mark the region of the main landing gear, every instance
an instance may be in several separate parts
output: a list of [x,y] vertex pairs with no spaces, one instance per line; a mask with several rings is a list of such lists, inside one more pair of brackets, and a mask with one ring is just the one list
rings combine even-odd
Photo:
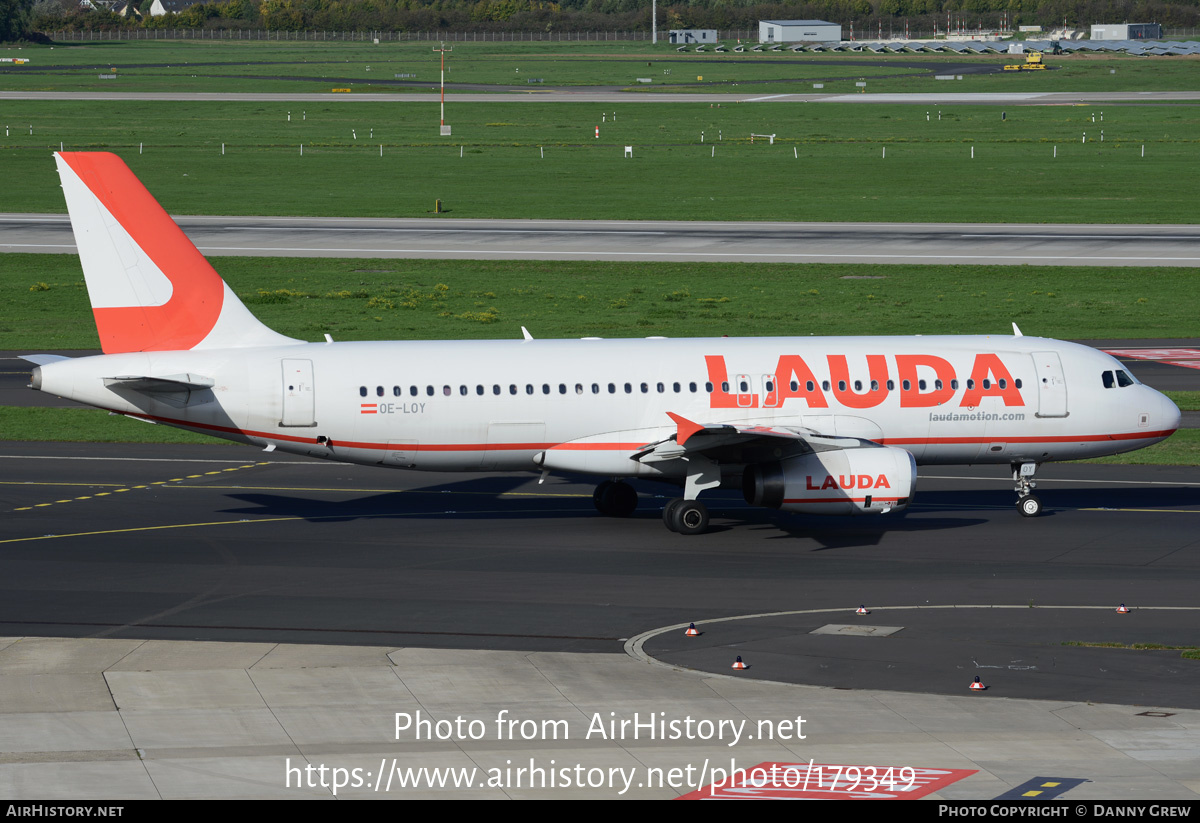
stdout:
[[701,491],[719,486],[721,482],[721,473],[718,464],[711,459],[698,454],[686,456],[687,471],[683,497],[671,500],[663,509],[663,524],[670,530],[677,533],[687,535],[701,534],[708,530],[709,516],[706,506],[696,499]]
[[671,531],[686,535],[699,534],[707,530],[709,522],[709,515],[704,504],[697,500],[690,500],[683,498],[675,498],[667,503],[663,510],[663,517],[664,525]]
[[598,485],[594,491],[593,500],[596,508],[601,514],[614,517],[629,517],[635,510],[638,504],[638,495],[631,485],[622,481],[616,481],[606,480]]
[[1017,504],[1020,514],[1025,517],[1035,517],[1041,514],[1043,507],[1040,499],[1030,491],[1036,487],[1035,478],[1038,464],[1030,462],[1011,464],[1018,499]]

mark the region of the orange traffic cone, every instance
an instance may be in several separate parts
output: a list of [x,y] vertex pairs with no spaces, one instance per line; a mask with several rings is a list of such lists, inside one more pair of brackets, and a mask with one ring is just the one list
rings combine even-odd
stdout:
[[860,605],[856,611],[856,615],[866,615],[870,613],[865,607],[865,605]]
[[981,681],[979,676],[976,676],[972,682],[969,687],[970,690],[986,690],[987,688]]
[[1130,610],[1122,603],[1116,611],[1119,614],[1128,614]]
[[700,632],[696,628],[694,622],[689,624],[689,628],[685,631],[685,635],[689,637],[695,637],[700,635]]
[[737,658],[735,662],[732,666],[733,669],[743,670],[749,668],[742,660],[741,656],[737,656]]

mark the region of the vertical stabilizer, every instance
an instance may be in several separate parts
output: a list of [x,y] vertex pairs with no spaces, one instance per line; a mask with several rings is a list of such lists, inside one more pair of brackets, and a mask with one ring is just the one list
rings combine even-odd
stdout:
[[278,334],[258,322],[122,160],[112,153],[64,152],[55,154],[59,173],[103,351],[111,353],[280,345],[302,342]]

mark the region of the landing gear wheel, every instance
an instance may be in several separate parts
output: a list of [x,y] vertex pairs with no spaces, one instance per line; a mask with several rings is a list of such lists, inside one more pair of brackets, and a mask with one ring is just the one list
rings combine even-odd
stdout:
[[608,515],[607,504],[610,490],[613,485],[613,481],[606,480],[597,485],[593,494],[593,500],[596,510],[602,514]]
[[686,502],[684,498],[676,498],[671,500],[664,506],[663,513],[663,518],[664,524],[669,530],[674,532],[678,531],[675,519],[677,511],[680,505]]
[[616,517],[629,517],[636,510],[638,503],[638,496],[636,490],[627,483],[618,481],[613,483],[608,493],[609,501],[609,515]]
[[1041,514],[1043,506],[1039,498],[1035,495],[1030,494],[1020,498],[1018,502],[1018,506],[1020,514],[1025,517],[1035,517]]
[[684,500],[674,509],[673,518],[674,530],[681,534],[688,535],[700,534],[706,531],[709,523],[709,517],[706,507],[700,502],[696,500]]
[[629,484],[619,481],[604,481],[596,487],[593,497],[594,504],[599,512],[607,516],[618,517],[628,517],[636,510],[638,502],[637,492]]

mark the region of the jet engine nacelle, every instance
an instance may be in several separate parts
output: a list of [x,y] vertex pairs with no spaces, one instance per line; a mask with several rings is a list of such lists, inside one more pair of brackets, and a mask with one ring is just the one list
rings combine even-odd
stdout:
[[836,515],[874,513],[901,510],[907,506],[915,491],[917,470],[913,455],[903,449],[882,446],[818,452],[779,461],[746,466],[743,476],[743,490],[746,501],[752,505],[803,513]]

